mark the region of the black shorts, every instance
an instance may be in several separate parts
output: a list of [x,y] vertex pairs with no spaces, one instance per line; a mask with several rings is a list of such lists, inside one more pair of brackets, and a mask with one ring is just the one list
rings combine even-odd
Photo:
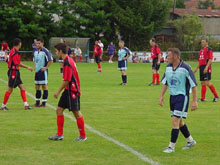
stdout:
[[96,56],[95,57],[96,63],[100,63],[101,61],[100,56],[98,55]]
[[67,91],[69,90],[64,90],[64,92],[63,92],[61,97],[60,98],[58,105],[58,107],[64,108],[65,109],[69,109],[69,111],[79,111],[80,109],[80,96],[77,96],[76,93],[72,92]]
[[8,72],[8,86],[12,88],[16,88],[18,85],[23,84],[23,83],[20,77],[20,73],[19,70],[13,70],[9,69]]
[[158,58],[154,58],[152,62],[152,69],[154,69],[158,71],[160,67],[161,66],[157,64]]
[[171,117],[176,116],[174,117],[181,118],[186,118],[187,116],[188,109],[189,103],[189,96],[185,95],[187,96],[181,95],[176,95],[174,96],[170,96],[170,105]]
[[200,73],[200,81],[206,81],[211,80],[211,71],[208,71],[205,75],[203,72],[206,66],[207,65],[202,65],[199,67]]

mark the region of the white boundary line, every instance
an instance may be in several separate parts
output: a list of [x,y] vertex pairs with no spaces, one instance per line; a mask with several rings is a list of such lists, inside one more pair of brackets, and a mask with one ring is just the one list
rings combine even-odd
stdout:
[[[115,144],[119,146],[125,150],[133,154],[134,155],[135,155],[142,160],[151,164],[155,165],[159,165],[159,163],[154,161],[150,158],[146,156],[138,151],[129,146],[124,144],[119,141],[114,139],[107,135],[97,130],[86,124],[85,123],[85,127],[91,132],[100,136],[101,137],[102,137],[107,140],[114,143]],[[76,121],[75,118],[67,113],[64,112],[64,116],[65,116],[71,120],[74,121]],[[56,110],[56,107],[47,103],[47,106],[52,109],[55,110]],[[26,94],[32,98],[35,99],[35,97],[30,93],[26,91]],[[8,82],[4,80],[1,78],[0,77],[0,81],[6,84],[8,84]]]

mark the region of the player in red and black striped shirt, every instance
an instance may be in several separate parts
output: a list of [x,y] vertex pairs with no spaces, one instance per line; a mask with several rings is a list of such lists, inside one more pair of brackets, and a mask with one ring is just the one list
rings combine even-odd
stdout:
[[67,47],[64,43],[60,43],[55,46],[55,50],[58,57],[63,59],[63,81],[61,86],[58,90],[54,95],[55,98],[57,98],[63,89],[65,89],[64,90],[58,104],[57,111],[56,109],[57,117],[57,134],[54,136],[48,138],[51,140],[63,140],[63,135],[64,117],[63,113],[66,108],[73,112],[74,117],[75,116],[80,135],[75,141],[83,141],[87,140],[87,139],[84,126],[84,120],[81,112],[80,111],[80,94],[81,96],[80,87],[80,82],[77,69],[75,63],[72,58],[67,55]]
[[9,58],[7,59],[8,67],[8,89],[5,93],[3,103],[1,108],[0,109],[1,110],[8,110],[8,107],[7,109],[6,105],[10,96],[13,91],[13,88],[16,88],[17,86],[20,88],[20,92],[23,102],[24,102],[25,110],[29,110],[33,108],[28,105],[27,101],[25,89],[22,81],[20,77],[20,71],[19,73],[20,68],[18,67],[23,67],[31,71],[33,71],[32,67],[27,66],[23,64],[20,62],[20,58],[19,49],[20,49],[22,44],[20,39],[19,38],[15,38],[13,42],[13,50],[12,48],[9,54]]
[[213,53],[212,49],[208,46],[208,39],[203,39],[201,42],[203,49],[200,50],[199,59],[199,63],[195,70],[194,71],[195,74],[199,67],[200,73],[200,79],[202,88],[201,89],[201,99],[200,97],[199,101],[205,101],[206,90],[206,86],[208,86],[213,94],[214,96],[213,102],[214,102],[218,101],[219,97],[215,89],[215,88],[211,82],[210,83],[211,77],[211,64],[213,57]]

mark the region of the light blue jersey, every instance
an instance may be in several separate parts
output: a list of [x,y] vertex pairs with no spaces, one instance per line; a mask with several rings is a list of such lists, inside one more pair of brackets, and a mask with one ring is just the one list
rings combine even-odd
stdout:
[[164,75],[162,79],[162,83],[166,85],[168,85],[170,95],[174,96],[179,95],[189,95],[190,91],[191,93],[191,88],[197,86],[197,83],[194,75],[189,65],[185,63],[181,60],[180,64],[179,65],[176,69],[177,70],[173,70],[173,66],[170,64],[167,65]]
[[35,62],[35,66],[36,68],[35,72],[39,72],[41,68],[42,68],[46,67],[49,61],[53,60],[52,56],[49,51],[45,48],[41,48],[43,49],[34,52],[34,56],[33,61]]
[[128,56],[126,55],[131,55],[131,51],[126,47],[124,47],[118,50],[118,61],[122,61],[122,58]]

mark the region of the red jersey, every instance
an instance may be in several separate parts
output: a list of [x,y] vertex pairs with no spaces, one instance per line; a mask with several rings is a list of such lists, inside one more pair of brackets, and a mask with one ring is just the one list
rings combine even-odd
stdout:
[[67,81],[69,82],[68,86],[65,87],[65,91],[66,90],[70,91],[71,95],[73,94],[77,94],[79,96],[81,95],[80,88],[80,82],[79,78],[78,73],[75,62],[74,63],[73,59],[68,56],[67,55],[63,61],[63,81]]
[[18,50],[15,48],[11,49],[11,50],[9,54],[9,57],[7,62],[8,64],[8,68],[14,70],[19,70],[19,68],[18,64],[20,64],[20,56]]
[[204,48],[200,50],[199,58],[198,62],[199,60],[199,66],[204,65],[206,65],[209,59],[213,59],[213,52],[211,48],[205,47],[207,48]]
[[9,47],[7,43],[1,43],[1,47],[2,51],[8,51],[9,49]]
[[153,59],[158,58],[158,56],[161,52],[159,46],[156,45],[152,47],[151,50],[151,58]]
[[95,45],[93,51],[95,56],[99,56],[103,53],[101,47],[99,45]]

